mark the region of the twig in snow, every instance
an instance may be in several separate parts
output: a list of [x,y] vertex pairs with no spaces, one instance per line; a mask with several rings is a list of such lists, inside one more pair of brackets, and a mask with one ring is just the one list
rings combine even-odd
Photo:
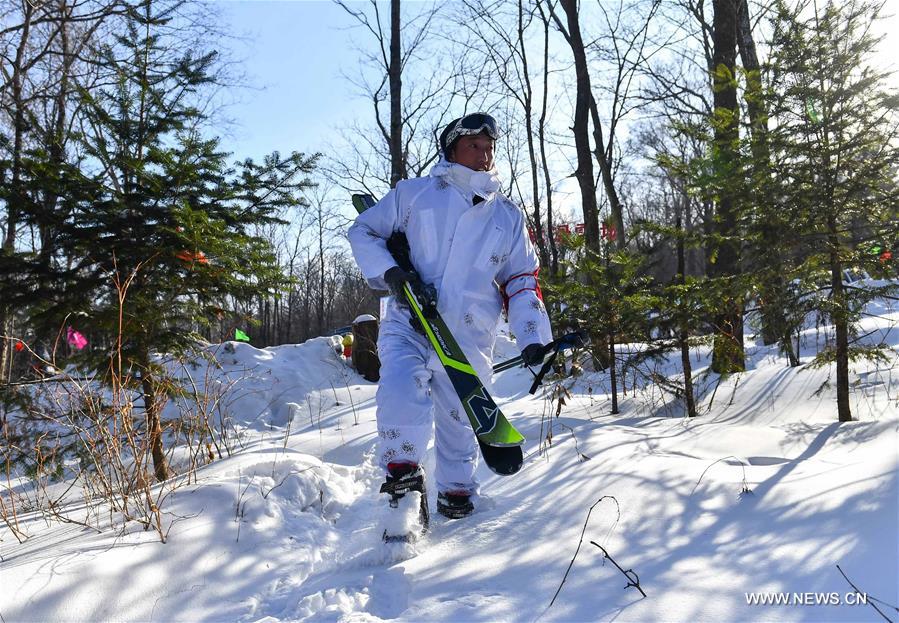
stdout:
[[690,495],[691,497],[698,487],[706,473],[716,464],[727,459],[733,459],[739,462],[741,466],[743,475],[742,481],[741,496],[753,493],[749,488],[746,476],[745,465],[741,460],[733,455],[720,458],[708,465],[703,472],[691,491]]
[[729,401],[727,406],[732,406],[734,403],[735,398],[737,389],[741,378],[742,377],[738,376],[735,381],[733,388],[732,394]]
[[590,457],[580,452],[578,445],[578,441],[573,428],[561,422],[557,423],[564,428],[568,429],[574,441],[575,449],[580,461],[585,461],[590,460]]
[[616,505],[617,518],[610,528],[609,533],[614,529],[620,519],[620,506],[617,500],[614,496],[604,495],[595,502],[589,509],[583,527],[579,542],[574,555],[564,575],[562,580],[547,609],[547,610],[553,605],[561,590],[577,557],[580,550],[591,514],[594,508],[601,502],[606,499],[610,499],[614,501]]
[[606,549],[594,541],[591,541],[592,544],[601,550],[605,558],[611,561],[627,579],[629,583],[623,588],[634,587],[645,597],[647,596],[640,585],[639,575],[632,569],[624,570],[608,553]]
[[707,408],[710,413],[711,411],[713,402],[715,398],[718,389],[721,383],[723,376],[719,375],[713,391],[708,403]]
[[288,417],[282,448],[284,450],[286,450],[291,431],[293,419],[295,418],[300,408],[296,403],[287,403],[288,413]]
[[[354,401],[350,389],[348,376],[346,372],[346,367],[345,362],[342,361],[338,364],[329,359],[326,363],[337,369],[342,378],[348,393],[349,399],[354,416],[354,425],[359,425],[358,415],[356,411]],[[341,403],[337,402],[338,406]],[[336,390],[335,392],[335,399],[336,397]],[[332,385],[332,390],[333,389],[333,382]]]
[[889,607],[899,612],[899,608],[883,601],[870,596],[865,593],[861,592],[859,588],[850,580],[840,567],[838,563],[836,567],[854,590],[859,594],[865,595],[865,602],[872,606],[884,619],[890,623],[894,622],[888,617],[874,604],[870,601],[876,601]]
[[167,542],[169,533],[176,523],[183,521],[189,520],[197,517],[201,515],[205,508],[199,511],[199,512],[187,515],[182,516],[169,512],[165,513],[169,516],[175,517],[168,526],[165,531],[163,538],[163,542]]
[[237,525],[237,533],[235,542],[239,542],[240,533],[242,521],[244,515],[246,502],[243,502],[243,498],[252,483],[252,477],[249,478],[247,485],[241,492],[240,488],[240,484],[242,480],[242,477],[238,469],[238,496],[236,505],[235,518]]
[[337,396],[336,390],[333,383],[329,379],[329,384],[331,387],[332,391],[334,395],[335,402],[335,406],[340,406],[341,404]]
[[294,475],[298,475],[314,469],[319,469],[321,466],[314,465],[305,469],[297,471],[291,470],[288,472],[282,480],[273,486],[267,491],[263,493],[261,488],[260,491],[264,500],[267,499],[271,492],[275,489],[281,486],[285,483],[287,479]]

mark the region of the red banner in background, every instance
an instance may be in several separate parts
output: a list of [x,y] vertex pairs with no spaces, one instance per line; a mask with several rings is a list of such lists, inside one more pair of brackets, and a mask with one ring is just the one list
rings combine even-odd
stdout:
[[[585,223],[580,223],[574,224],[572,229],[572,224],[565,223],[554,226],[554,238],[557,243],[563,243],[565,237],[573,235],[580,236],[584,236],[586,229]],[[601,223],[601,238],[610,241],[614,241],[617,237],[617,230],[613,225],[605,223]],[[533,230],[529,227],[528,232],[532,242],[536,242],[536,238]]]

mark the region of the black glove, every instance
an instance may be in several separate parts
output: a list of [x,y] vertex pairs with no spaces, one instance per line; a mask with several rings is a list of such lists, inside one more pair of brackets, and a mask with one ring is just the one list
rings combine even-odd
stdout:
[[527,366],[535,366],[543,363],[543,360],[546,353],[546,348],[544,345],[536,344],[530,344],[521,351],[522,362]]
[[412,285],[415,281],[419,281],[417,274],[405,271],[398,266],[394,266],[386,271],[383,278],[387,284],[390,294],[396,298],[398,304],[408,307],[408,303],[404,294],[403,287],[406,282]]
[[437,310],[437,293],[435,288],[431,285],[423,283],[417,273],[404,270],[398,266],[394,266],[386,271],[383,278],[387,284],[390,292],[396,299],[397,303],[402,306],[408,308],[408,302],[403,290],[403,284],[408,283],[419,302],[423,315],[428,318],[434,317]]
[[398,305],[410,310],[410,324],[415,331],[426,337],[426,333],[417,315],[412,313],[403,289],[404,284],[408,284],[421,305],[421,310],[424,317],[430,319],[436,316],[437,310],[437,291],[432,285],[424,284],[415,272],[406,271],[396,265],[386,271],[383,278],[387,284],[390,292],[395,298]]

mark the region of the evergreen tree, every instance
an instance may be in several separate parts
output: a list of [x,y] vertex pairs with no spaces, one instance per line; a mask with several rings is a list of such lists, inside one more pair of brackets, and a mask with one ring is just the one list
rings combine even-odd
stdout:
[[311,183],[303,176],[311,171],[316,160],[295,152],[285,159],[274,153],[261,166],[249,160],[229,169],[215,139],[203,138],[204,116],[196,106],[216,64],[216,54],[181,51],[167,37],[175,14],[172,3],[161,5],[147,0],[129,10],[125,31],[98,52],[109,78],[106,85],[83,93],[83,131],[76,138],[85,155],[78,169],[68,171],[66,186],[60,194],[67,220],[57,226],[56,248],[66,261],[51,269],[20,261],[19,270],[31,268],[34,279],[21,283],[14,296],[21,300],[38,292],[44,297],[40,306],[32,308],[32,323],[58,328],[64,322],[91,336],[92,348],[85,350],[80,363],[94,370],[112,372],[107,377],[113,385],[139,392],[146,413],[145,444],[158,480],[170,476],[163,444],[161,413],[168,394],[178,389],[154,353],[182,354],[193,349],[204,327],[225,313],[230,299],[247,300],[262,295],[273,297],[286,285],[269,242],[254,233],[259,226],[279,222],[285,208],[305,203],[296,195]]
[[772,45],[772,96],[768,107],[774,122],[771,134],[773,178],[778,183],[772,197],[784,218],[778,223],[797,244],[798,273],[814,276],[826,271],[830,295],[820,300],[834,327],[834,345],[818,356],[821,362],[835,362],[839,421],[851,421],[849,398],[849,361],[865,353],[851,344],[853,323],[858,319],[863,300],[875,296],[877,291],[854,289],[845,285],[843,272],[846,267],[862,267],[878,258],[864,252],[863,242],[894,238],[897,231],[897,193],[896,168],[899,163],[897,120],[899,97],[886,87],[884,71],[871,65],[877,42],[870,29],[884,3],[855,0],[848,2],[804,5],[792,8],[781,2],[777,7]]
[[616,352],[617,343],[645,334],[647,316],[655,301],[647,292],[648,280],[644,274],[644,258],[631,250],[617,251],[613,248],[614,226],[610,221],[602,225],[602,246],[599,254],[590,249],[585,237],[568,237],[562,242],[574,256],[562,264],[568,273],[547,284],[551,308],[557,307],[554,303],[564,302],[564,309],[555,320],[556,325],[587,329],[590,338],[594,365],[610,371],[611,414],[618,414],[618,364]]

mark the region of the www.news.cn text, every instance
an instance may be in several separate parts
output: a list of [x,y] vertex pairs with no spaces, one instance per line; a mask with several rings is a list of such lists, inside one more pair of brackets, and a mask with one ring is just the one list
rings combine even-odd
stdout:
[[859,605],[867,605],[867,595],[863,593],[850,592],[846,593],[832,592],[750,592],[745,594],[746,604],[753,606],[824,606]]

